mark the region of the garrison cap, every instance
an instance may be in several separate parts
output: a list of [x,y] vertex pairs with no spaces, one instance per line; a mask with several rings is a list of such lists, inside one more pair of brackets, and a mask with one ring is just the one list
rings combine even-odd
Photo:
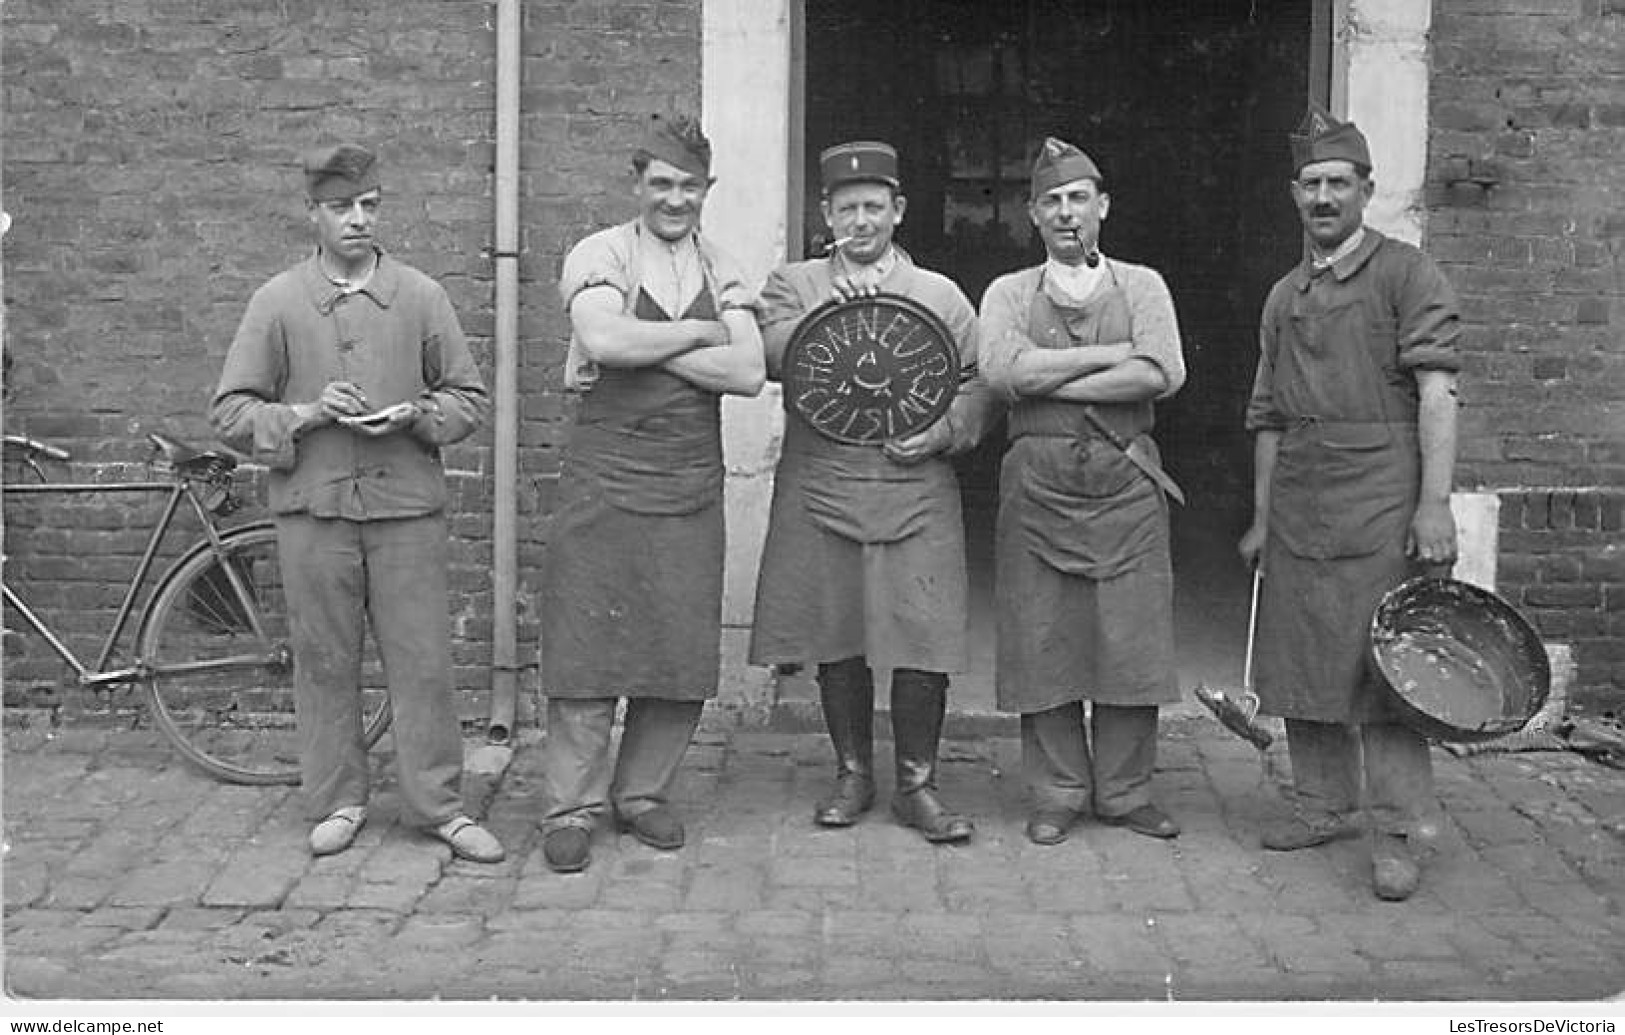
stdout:
[[1035,199],[1055,188],[1081,179],[1093,179],[1098,185],[1102,178],[1099,169],[1090,157],[1074,145],[1053,137],[1047,137],[1040,149],[1034,163],[1031,180],[1031,197]]
[[644,137],[634,155],[644,158],[663,161],[694,176],[709,179],[712,156],[712,148],[697,119],[686,115],[661,116],[651,115]]
[[820,173],[823,189],[826,193],[841,185],[852,182],[879,182],[896,189],[900,187],[897,150],[889,144],[878,141],[854,141],[830,146],[820,154]]
[[314,201],[350,198],[380,186],[375,154],[355,144],[341,144],[314,150],[306,154],[303,165],[307,194]]
[[1340,121],[1318,106],[1311,105],[1296,133],[1290,135],[1290,141],[1294,173],[1314,162],[1345,159],[1360,168],[1364,174],[1373,168],[1366,138],[1353,122]]

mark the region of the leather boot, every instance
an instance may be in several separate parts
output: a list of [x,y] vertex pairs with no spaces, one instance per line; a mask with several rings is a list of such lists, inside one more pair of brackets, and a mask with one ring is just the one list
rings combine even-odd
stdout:
[[817,825],[831,827],[849,827],[874,805],[875,794],[873,759],[873,675],[861,656],[819,665],[817,677],[824,720],[836,755],[836,783],[832,794],[816,803],[814,819]]
[[926,840],[934,843],[967,841],[975,830],[969,820],[950,811],[937,797],[935,782],[938,747],[945,713],[948,678],[945,674],[908,669],[896,669],[892,677],[891,704],[896,762],[896,783],[891,808],[899,823],[920,830]]

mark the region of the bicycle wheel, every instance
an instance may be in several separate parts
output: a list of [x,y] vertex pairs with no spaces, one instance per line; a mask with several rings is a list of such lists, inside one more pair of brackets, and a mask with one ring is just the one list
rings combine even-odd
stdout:
[[[275,528],[267,522],[226,531],[218,553],[206,542],[196,545],[163,576],[144,614],[138,641],[149,704],[157,724],[185,757],[218,779],[241,784],[293,784],[299,781],[299,753],[294,711],[293,662]],[[389,726],[390,716],[382,667],[368,636],[362,674],[364,740],[371,747]]]

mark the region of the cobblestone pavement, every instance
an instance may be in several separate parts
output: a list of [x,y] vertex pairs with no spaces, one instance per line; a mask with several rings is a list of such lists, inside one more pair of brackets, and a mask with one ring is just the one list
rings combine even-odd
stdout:
[[1255,829],[1271,795],[1258,755],[1207,719],[1186,716],[1165,721],[1158,798],[1185,826],[1183,837],[1165,843],[1087,823],[1064,845],[1043,849],[1026,842],[1013,738],[955,739],[945,744],[942,793],[979,823],[970,846],[934,848],[890,821],[883,807],[850,831],[816,830],[810,806],[828,779],[831,755],[819,734],[703,730],[688,758],[681,799],[690,845],[670,854],[600,831],[589,871],[564,877],[544,868],[538,838],[540,741],[524,737],[498,785],[470,783],[510,856],[496,867],[451,860],[447,848],[395,823],[396,797],[386,783],[355,848],[336,857],[313,859],[290,791],[221,785],[186,768],[155,735],[135,731],[8,729],[4,773],[4,940],[7,990],[18,998],[668,1000],[1584,1000],[1615,995],[1625,983],[1625,775],[1565,752],[1434,757],[1447,819],[1421,891],[1407,904],[1380,903],[1370,892],[1365,846],[1357,841],[1286,855],[1259,851]]

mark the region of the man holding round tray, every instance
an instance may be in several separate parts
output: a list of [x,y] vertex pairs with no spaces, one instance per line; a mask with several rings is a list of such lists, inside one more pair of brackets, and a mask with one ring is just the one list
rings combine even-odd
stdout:
[[895,763],[894,816],[935,844],[967,841],[974,826],[941,803],[936,790],[937,756],[950,673],[966,668],[967,580],[959,487],[947,455],[973,447],[991,421],[993,400],[974,378],[978,330],[974,307],[950,279],[917,266],[892,239],[905,211],[896,150],[883,142],[859,141],[832,146],[820,155],[824,216],[836,244],[828,257],[788,264],[772,273],[761,291],[759,314],[770,376],[784,383],[786,424],[758,587],[750,659],[757,665],[815,664],[825,722],[836,754],[837,779],[832,794],[816,804],[814,822],[831,828],[853,825],[874,803],[873,729],[874,669],[890,670]]

